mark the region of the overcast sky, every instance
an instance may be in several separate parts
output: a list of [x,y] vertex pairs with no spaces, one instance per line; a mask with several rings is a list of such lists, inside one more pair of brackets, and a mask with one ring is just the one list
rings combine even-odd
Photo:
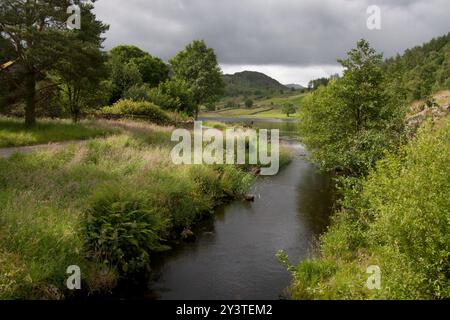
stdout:
[[[347,51],[353,47],[358,39],[365,38],[378,50],[388,56],[428,41],[432,38],[450,32],[450,0],[125,0],[99,0],[95,5],[98,18],[111,26],[105,44],[107,49],[120,44],[133,44],[166,61],[194,39],[204,39],[216,52],[224,73],[233,73],[237,71],[250,70],[263,72],[284,83],[297,83],[305,85],[311,79],[332,74],[341,71],[335,59],[344,56]],[[381,30],[369,30],[365,24],[369,16],[366,12],[369,5],[377,5],[381,10]]]

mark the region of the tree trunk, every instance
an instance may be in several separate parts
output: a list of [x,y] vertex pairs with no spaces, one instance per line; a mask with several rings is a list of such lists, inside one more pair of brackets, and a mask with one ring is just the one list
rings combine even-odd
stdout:
[[36,72],[31,72],[26,75],[25,84],[25,104],[26,102],[25,111],[25,123],[27,127],[32,127],[36,122],[36,113],[35,109],[36,95]]

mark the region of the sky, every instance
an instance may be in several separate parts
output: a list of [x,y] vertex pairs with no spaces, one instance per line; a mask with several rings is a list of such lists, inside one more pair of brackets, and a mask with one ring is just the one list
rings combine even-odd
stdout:
[[[214,48],[224,73],[231,73],[246,70],[263,72],[284,84],[295,83],[306,85],[309,80],[341,72],[342,70],[335,59],[344,57],[349,50],[355,46],[357,40],[364,38],[386,57],[401,53],[406,49],[427,42],[433,38],[450,32],[450,0],[125,0],[100,0],[95,3],[95,12],[100,20],[110,25],[110,29],[106,35],[105,48],[109,49],[119,44],[130,44],[135,45],[167,61],[194,39],[204,39],[208,46]],[[380,11],[380,29],[368,29],[367,24],[368,19],[373,23],[374,12],[367,12],[368,6],[376,5]]]

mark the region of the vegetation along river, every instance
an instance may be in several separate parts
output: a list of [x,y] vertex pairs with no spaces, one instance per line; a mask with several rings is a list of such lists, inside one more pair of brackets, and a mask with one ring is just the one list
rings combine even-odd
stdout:
[[[260,121],[252,118],[254,126],[259,128],[280,129],[280,134],[295,152],[294,160],[275,177],[260,177],[249,192],[257,196],[254,203],[235,201],[219,209],[216,215],[196,228],[197,242],[184,244],[164,255],[153,266],[155,275],[148,285],[149,297],[164,299],[276,299],[283,298],[285,289],[290,284],[291,276],[278,262],[275,255],[280,248],[287,252],[292,263],[296,263],[307,256],[311,249],[314,240],[326,228],[330,211],[331,197],[328,178],[318,172],[317,168],[302,158],[304,152],[303,148],[295,139],[297,128],[296,122],[270,121]],[[237,123],[243,119],[235,119]],[[221,119],[207,119],[219,121]]]

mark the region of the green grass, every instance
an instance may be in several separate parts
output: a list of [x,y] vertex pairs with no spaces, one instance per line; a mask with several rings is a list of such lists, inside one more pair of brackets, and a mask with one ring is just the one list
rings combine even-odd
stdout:
[[268,105],[268,106],[272,105],[281,106],[287,103],[291,103],[295,105],[296,106],[301,106],[303,100],[307,93],[299,93],[301,94],[297,94],[284,97],[276,97],[268,99],[259,100],[255,101],[256,105],[260,106],[261,105]]
[[[226,165],[177,166],[172,163],[169,156],[173,143],[169,141],[173,128],[137,122],[123,121],[99,121],[95,125],[102,130],[119,132],[105,138],[95,138],[83,145],[75,144],[62,148],[29,154],[16,154],[7,159],[0,159],[0,257],[0,299],[58,299],[72,295],[65,288],[66,270],[69,265],[79,265],[82,271],[83,289],[86,294],[107,293],[114,288],[121,277],[147,266],[152,253],[166,249],[171,239],[177,239],[185,228],[189,228],[208,215],[212,214],[215,207],[246,192],[255,177],[247,172],[249,168]],[[289,152],[282,151],[280,162],[282,166],[289,162]]]
[[31,128],[26,128],[22,120],[20,119],[0,117],[0,148],[25,146],[32,145],[45,144],[51,142],[58,142],[72,140],[80,140],[104,136],[112,132],[110,130],[100,129],[96,128],[90,121],[84,121],[80,123],[74,124],[67,120],[40,120],[36,125]]

